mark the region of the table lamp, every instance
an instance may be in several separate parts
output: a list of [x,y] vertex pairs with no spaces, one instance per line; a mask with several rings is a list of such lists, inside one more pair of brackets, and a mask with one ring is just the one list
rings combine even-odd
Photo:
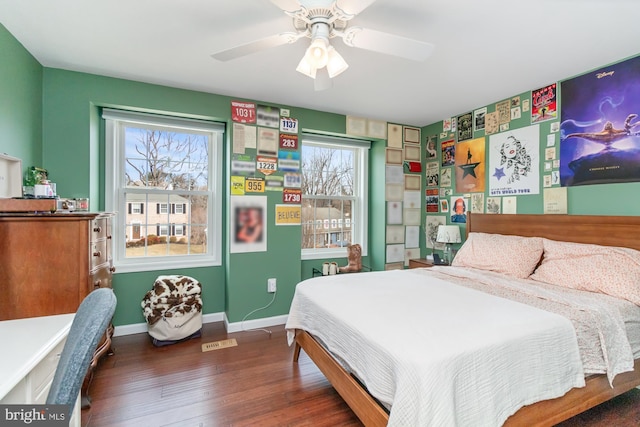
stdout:
[[459,226],[455,225],[439,225],[436,240],[439,243],[444,243],[446,244],[443,255],[444,259],[447,264],[451,264],[453,259],[452,248],[452,243],[461,243],[461,238]]

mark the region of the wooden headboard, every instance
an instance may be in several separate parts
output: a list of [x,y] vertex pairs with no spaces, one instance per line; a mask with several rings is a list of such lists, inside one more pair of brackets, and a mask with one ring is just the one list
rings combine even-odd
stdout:
[[640,216],[607,216],[573,215],[511,214],[491,214],[467,213],[467,223],[466,232],[478,232],[513,235],[546,237],[553,240],[614,246],[627,247],[640,250]]

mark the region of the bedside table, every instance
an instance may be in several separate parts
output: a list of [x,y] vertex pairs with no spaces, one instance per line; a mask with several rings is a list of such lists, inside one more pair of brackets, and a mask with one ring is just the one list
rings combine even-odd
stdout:
[[433,262],[432,260],[428,260],[425,258],[420,258],[416,259],[410,259],[409,262],[409,269],[418,268],[429,268],[433,266],[434,266]]

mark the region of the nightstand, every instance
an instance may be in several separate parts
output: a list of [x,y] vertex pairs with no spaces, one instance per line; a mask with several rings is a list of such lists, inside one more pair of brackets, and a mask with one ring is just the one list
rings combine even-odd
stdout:
[[409,262],[409,267],[410,269],[417,268],[429,268],[433,266],[434,266],[433,261],[425,258],[419,258],[417,259],[410,259]]

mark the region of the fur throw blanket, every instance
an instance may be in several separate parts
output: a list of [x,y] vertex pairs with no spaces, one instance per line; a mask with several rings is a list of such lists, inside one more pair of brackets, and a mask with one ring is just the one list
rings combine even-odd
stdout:
[[159,276],[154,283],[153,289],[147,292],[141,303],[144,317],[149,325],[153,325],[164,317],[179,317],[192,312],[202,310],[201,287],[200,283],[192,277],[177,275],[166,275],[164,276]]

